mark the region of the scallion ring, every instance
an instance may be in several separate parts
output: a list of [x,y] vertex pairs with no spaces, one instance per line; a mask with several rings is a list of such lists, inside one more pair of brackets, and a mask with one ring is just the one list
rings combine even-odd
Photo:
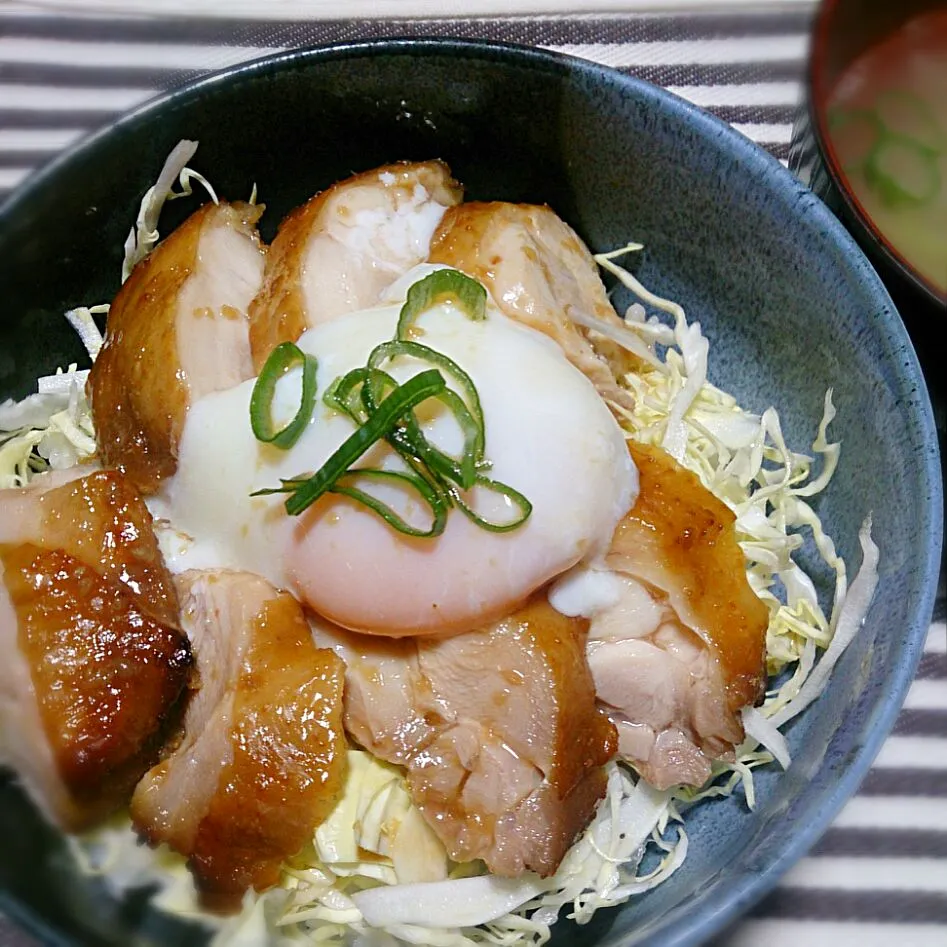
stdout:
[[448,488],[453,502],[471,521],[484,530],[500,533],[512,531],[520,527],[529,517],[532,511],[532,504],[523,494],[507,484],[479,475],[476,479],[476,486],[484,488],[500,494],[513,502],[519,509],[520,513],[517,518],[507,523],[497,523],[487,520],[478,514],[470,507],[457,489],[452,487]]
[[[315,357],[304,352],[292,342],[283,342],[276,346],[267,359],[254,385],[250,401],[250,418],[252,431],[256,439],[283,450],[291,448],[297,441],[305,429],[311,417],[317,389],[316,380],[318,363]],[[272,421],[272,406],[276,385],[280,378],[297,365],[302,365],[302,380],[300,406],[293,418],[288,424],[277,430]]]
[[887,89],[875,98],[875,111],[879,121],[890,135],[897,136],[911,140],[916,147],[935,157],[947,147],[947,138],[941,128],[928,103],[916,94],[902,89]]
[[[409,456],[426,467],[437,477],[449,479],[466,489],[472,488],[477,471],[484,465],[483,456],[484,436],[482,422],[478,422],[462,398],[451,387],[431,398],[441,402],[454,417],[462,433],[464,440],[460,458],[455,458],[430,443],[415,416],[409,415],[387,435],[387,440],[406,460]],[[397,385],[395,379],[379,369],[371,369],[360,389],[365,415],[372,416],[384,391]]]
[[[443,534],[450,505],[446,497],[433,488],[429,482],[418,474],[380,469],[364,469],[356,468],[344,473],[327,492],[346,496],[370,509],[396,530],[405,535],[421,538],[433,538]],[[400,482],[414,489],[432,512],[432,523],[428,529],[421,529],[411,525],[388,505],[352,483],[359,478],[390,482]]]
[[[346,496],[368,507],[399,532],[420,538],[433,538],[443,533],[451,503],[448,495],[412,466],[410,471],[404,472],[364,468],[355,468],[346,472],[326,492]],[[432,525],[425,530],[412,526],[387,505],[377,498],[355,486],[351,481],[358,477],[371,479],[401,482],[414,489],[432,512]],[[308,481],[305,476],[282,480],[279,487],[259,489],[250,496],[266,496],[284,493],[293,494]]]
[[285,508],[290,515],[299,515],[333,487],[340,477],[347,473],[350,467],[379,440],[384,439],[401,417],[428,398],[441,393],[447,387],[444,378],[435,368],[420,373],[395,389],[378,405],[377,411],[341,445],[314,475],[299,485],[286,501]]
[[324,403],[332,410],[338,411],[348,416],[357,424],[362,425],[367,421],[368,416],[362,405],[359,393],[360,387],[370,372],[369,368],[364,367],[351,370],[344,375],[336,378],[327,389],[323,396]]
[[403,444],[412,450],[413,455],[439,477],[455,483],[463,489],[469,489],[474,486],[479,467],[482,463],[483,432],[461,397],[449,388],[436,397],[453,415],[464,437],[464,442],[459,460],[429,442],[415,417],[406,418],[404,432],[399,432],[399,445]]
[[477,281],[456,270],[447,268],[435,271],[411,285],[406,294],[406,300],[400,312],[396,335],[398,340],[407,340],[410,336],[410,326],[419,315],[431,308],[444,299],[449,299],[459,306],[471,320],[478,321],[485,318],[486,300],[487,296],[485,288]]
[[[462,398],[449,387],[432,398],[441,401],[454,416],[464,436],[464,446],[459,461],[429,443],[415,417],[409,413],[385,437],[417,474],[427,468],[429,483],[443,477],[453,481],[467,489],[472,488],[476,473],[485,463],[476,459],[482,452],[482,432]],[[364,424],[377,410],[377,404],[399,384],[392,376],[378,368],[358,368],[335,380],[323,398],[327,405],[346,414],[358,424]]]
[[888,206],[909,205],[921,205],[930,201],[938,194],[941,182],[936,158],[912,139],[889,133],[874,147],[865,164],[864,173],[867,181]]
[[371,368],[377,368],[386,361],[402,356],[410,357],[422,362],[426,362],[444,371],[457,381],[472,418],[478,429],[478,435],[474,444],[474,463],[478,464],[482,461],[485,447],[484,420],[478,391],[469,375],[450,357],[421,343],[398,339],[378,344],[369,355],[368,363]]

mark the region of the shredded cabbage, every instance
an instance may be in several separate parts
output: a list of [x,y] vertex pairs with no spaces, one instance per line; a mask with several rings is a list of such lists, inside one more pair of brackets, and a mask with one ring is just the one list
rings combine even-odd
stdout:
[[[626,313],[626,324],[653,342],[666,345],[665,371],[655,371],[646,365],[624,379],[635,395],[635,410],[623,414],[631,437],[667,448],[735,513],[737,538],[748,560],[748,581],[771,611],[767,635],[767,670],[772,679],[792,665],[794,670],[769,692],[761,708],[745,708],[743,718],[747,736],[733,764],[715,763],[711,781],[702,790],[681,789],[675,797],[688,804],[710,796],[727,795],[742,784],[749,807],[755,806],[752,769],[776,759],[784,769],[792,762],[787,743],[778,728],[802,707],[823,692],[831,667],[861,625],[877,580],[877,549],[870,537],[870,512],[859,534],[864,552],[858,597],[848,598],[846,566],[811,506],[804,499],[823,491],[836,470],[841,445],[828,441],[828,428],[836,413],[829,388],[811,452],[819,458],[819,472],[813,476],[814,457],[790,451],[785,442],[776,410],[771,407],[758,416],[742,410],[734,398],[706,381],[708,346],[696,323],[688,324],[682,307],[653,294],[612,260],[638,244],[594,258],[645,303],[674,317],[672,327],[647,314],[638,302]],[[835,573],[835,591],[831,616],[824,615],[812,580],[792,556],[803,547],[802,528],[808,528],[818,554]],[[817,648],[830,649],[816,664]]]
[[[531,872],[518,879],[494,879],[480,863],[453,865],[446,880],[430,883],[386,884],[373,869],[380,864],[391,870],[392,863],[366,850],[357,873],[349,863],[341,875],[319,858],[319,842],[285,866],[281,883],[285,897],[272,897],[272,893],[247,900],[242,915],[218,931],[213,946],[231,945],[236,931],[258,930],[262,913],[269,917],[270,928],[261,943],[326,944],[374,943],[442,945],[446,947],[542,944],[548,940],[551,926],[563,911],[583,924],[601,907],[613,906],[664,881],[683,863],[687,844],[671,794],[653,789],[614,761],[607,766],[607,794],[582,838],[571,848],[553,878],[541,879]],[[354,806],[367,810],[367,800],[395,776],[404,790],[404,778],[399,771],[361,751],[354,751],[358,773],[350,782],[336,812]],[[328,831],[331,836],[363,832],[362,823],[357,819],[343,828],[342,819]],[[669,841],[668,825],[673,822],[678,830]],[[640,870],[650,851],[648,870]],[[270,897],[264,909],[258,902]],[[353,801],[352,792],[363,794]]]
[[392,885],[445,880],[448,873],[448,858],[442,844],[412,803],[400,769],[377,760],[364,751],[349,750],[348,767],[343,798],[332,814],[315,832],[315,849],[321,863],[337,876],[359,876]]
[[[37,392],[16,403],[9,399],[0,404],[0,489],[25,486],[35,474],[50,469],[65,469],[95,458],[96,446],[90,407],[85,395],[86,370],[79,370],[77,364],[71,364],[66,371],[59,369],[52,375],[40,377],[37,383]],[[65,312],[65,317],[77,332],[90,357],[94,361],[104,341],[93,315],[108,312],[108,305],[81,307]]]
[[[835,473],[840,447],[827,436],[835,411],[829,389],[809,456],[787,448],[775,408],[754,416],[707,380],[708,341],[679,305],[654,294],[613,260],[643,247],[633,244],[595,259],[638,298],[609,337],[640,357],[641,369],[623,379],[634,395],[635,408],[620,417],[629,437],[665,447],[735,513],[738,540],[747,558],[749,583],[768,608],[767,670],[774,684],[761,707],[743,710],[746,739],[733,762],[715,761],[705,786],[656,791],[622,761],[607,764],[607,791],[591,822],[550,879],[529,873],[513,881],[489,877],[483,863],[453,864],[411,800],[402,770],[353,748],[343,796],[328,820],[316,829],[310,846],[283,866],[280,885],[261,895],[247,893],[240,914],[225,920],[202,913],[185,860],[165,846],[153,850],[139,843],[126,814],[69,841],[77,864],[89,875],[101,876],[116,893],[153,885],[157,908],[197,920],[215,932],[213,947],[351,944],[355,947],[393,947],[397,945],[537,947],[550,939],[550,928],[561,915],[586,924],[599,909],[616,906],[666,881],[683,863],[689,846],[683,818],[694,804],[742,790],[749,808],[755,805],[754,769],[777,760],[784,769],[791,764],[788,746],[779,728],[820,695],[838,658],[861,626],[877,581],[878,547],[871,541],[869,516],[860,533],[864,563],[849,589],[845,565],[807,500],[824,489]],[[74,367],[40,380],[38,395],[0,405],[0,487],[21,486],[39,469],[70,466],[95,456],[94,434],[84,393],[84,374]],[[159,241],[158,218],[165,201],[189,194],[195,178],[217,199],[207,180],[187,167],[197,143],[182,141],[170,154],[154,186],[145,195],[125,247],[122,281]],[[806,533],[836,581],[830,615],[822,610],[813,581],[795,559]],[[67,313],[94,361],[103,340],[91,315],[105,307]],[[583,327],[603,334],[596,320]]]
[[25,486],[36,474],[49,469],[65,469],[90,460],[95,456],[96,446],[90,411],[84,390],[84,373],[77,371],[77,365],[70,365],[67,371],[40,380],[40,391],[18,402],[8,400],[0,404],[0,489]]
[[[157,226],[165,202],[192,195],[191,179],[197,180],[207,191],[214,204],[219,203],[216,193],[205,177],[186,165],[197,151],[198,143],[194,141],[181,140],[168,156],[154,184],[146,193],[141,202],[135,225],[130,231],[124,246],[125,253],[122,272],[122,283],[126,281],[137,263],[146,257],[161,239]],[[176,179],[182,189],[176,192],[173,188]]]
[[91,361],[94,362],[98,355],[104,342],[104,338],[93,317],[97,314],[107,314],[110,308],[109,304],[102,304],[92,307],[80,307],[66,312],[65,317],[76,331],[86,349]]

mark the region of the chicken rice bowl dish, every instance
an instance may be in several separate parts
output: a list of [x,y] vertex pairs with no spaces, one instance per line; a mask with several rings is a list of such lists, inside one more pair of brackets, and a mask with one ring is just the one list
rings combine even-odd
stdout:
[[[666,881],[686,859],[688,811],[738,791],[754,806],[754,769],[792,764],[782,727],[823,693],[834,664],[861,625],[877,582],[877,553],[866,508],[860,572],[852,581],[811,500],[831,482],[841,448],[829,438],[835,408],[828,390],[808,455],[786,446],[776,409],[753,415],[707,379],[710,343],[679,306],[645,287],[619,261],[644,249],[636,243],[596,256],[549,206],[468,200],[443,161],[397,162],[338,181],[287,215],[269,246],[258,233],[262,202],[223,200],[191,166],[196,142],[175,147],[142,204],[126,245],[122,287],[110,303],[67,312],[91,359],[39,379],[37,393],[0,406],[0,757],[47,820],[65,833],[75,862],[116,894],[151,887],[156,908],[204,924],[216,944],[541,945],[561,917],[581,923]],[[196,182],[208,197],[176,230],[158,234],[165,201],[191,196]],[[804,541],[817,553],[823,574],[809,575],[799,563]],[[602,275],[635,300],[619,315]],[[834,594],[821,603],[815,588],[827,575]]]

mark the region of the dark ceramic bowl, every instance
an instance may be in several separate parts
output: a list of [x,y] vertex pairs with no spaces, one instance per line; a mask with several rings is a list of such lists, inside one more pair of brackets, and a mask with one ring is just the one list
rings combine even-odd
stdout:
[[[845,444],[836,478],[816,507],[853,570],[859,565],[857,527],[871,510],[881,551],[881,581],[865,627],[835,671],[830,689],[788,731],[795,762],[787,773],[759,773],[756,811],[737,798],[700,806],[687,819],[691,853],[674,878],[621,910],[603,911],[584,929],[560,923],[555,944],[691,946],[707,939],[760,898],[819,835],[860,782],[895,718],[919,657],[932,608],[941,540],[942,494],[930,404],[912,347],[883,287],[857,246],[826,208],[775,160],[722,123],[663,91],[595,65],[538,51],[479,43],[407,40],[353,45],[286,54],[237,68],[152,103],[84,143],[32,180],[0,211],[0,284],[5,288],[0,330],[0,396],[27,394],[36,375],[83,355],[60,313],[68,307],[110,298],[118,286],[123,241],[139,200],[175,143],[185,137],[201,141],[195,164],[225,197],[245,197],[256,181],[267,206],[268,236],[286,211],[337,178],[399,158],[444,158],[473,197],[549,202],[598,250],[636,239],[647,245],[637,273],[650,287],[681,302],[711,340],[710,377],[755,411],[778,405],[789,442],[805,451],[815,433],[826,388],[833,387],[838,413],[833,432]],[[132,946],[197,941],[150,914],[142,896],[118,902],[72,870],[54,833],[47,831],[10,781],[0,787],[0,883],[3,908],[54,942]],[[821,589],[828,590],[832,578],[816,569]]]
[[941,325],[947,309],[947,300],[892,245],[866,212],[849,187],[832,143],[826,111],[830,97],[840,77],[865,51],[894,33],[908,21],[916,16],[945,7],[945,0],[832,0],[823,0],[814,21],[807,68],[805,102],[794,125],[789,161],[790,168],[822,198],[842,220],[866,253],[894,296],[899,309],[911,323],[911,328],[936,314]]

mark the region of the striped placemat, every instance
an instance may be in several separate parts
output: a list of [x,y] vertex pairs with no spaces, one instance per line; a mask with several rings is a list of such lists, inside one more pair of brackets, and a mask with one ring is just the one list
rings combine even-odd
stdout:
[[793,9],[759,13],[518,18],[500,19],[262,21],[213,18],[76,17],[10,12],[0,18],[0,197],[56,152],[127,109],[206,72],[287,48],[373,36],[430,35],[495,39],[541,46],[591,59],[664,86],[730,122],[782,159],[786,158],[806,43],[808,11]]
[[[318,43],[407,34],[485,38],[536,45],[591,59],[666,87],[724,119],[785,162],[793,117],[798,100],[812,3],[782,2],[749,8],[744,1],[723,10],[715,3],[690,3],[684,12],[429,19],[280,19],[278,3],[262,4],[253,17],[234,19],[215,8],[213,17],[98,16],[74,12],[79,7],[107,7],[108,3],[83,2],[0,6],[0,200],[39,166],[80,137],[154,95],[219,68],[280,50]],[[935,616],[920,669],[896,728],[860,790],[812,852],[786,875],[778,889],[715,943],[717,947],[823,947],[889,947],[943,947],[947,942],[947,637],[942,576]],[[0,947],[31,947],[33,941],[0,921]],[[52,13],[51,5],[74,11]],[[320,2],[319,14],[331,8]]]

